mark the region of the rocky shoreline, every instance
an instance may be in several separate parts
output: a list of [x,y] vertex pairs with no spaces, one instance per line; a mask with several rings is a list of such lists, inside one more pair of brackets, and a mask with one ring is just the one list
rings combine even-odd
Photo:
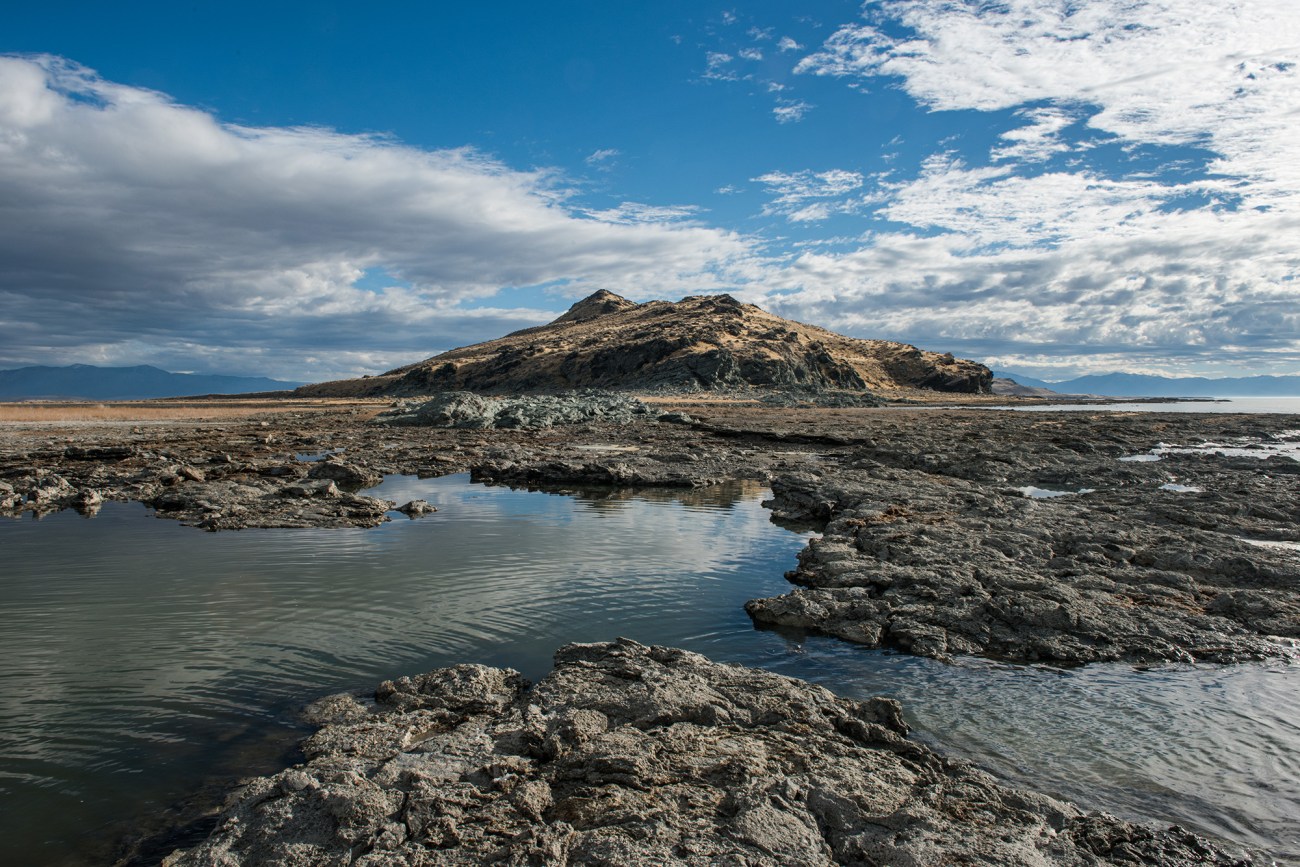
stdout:
[[559,489],[598,486],[703,487],[736,478],[769,484],[776,518],[818,525],[823,534],[800,555],[790,594],[749,603],[756,623],[825,633],[860,643],[925,655],[974,654],[1017,661],[1182,660],[1233,661],[1290,655],[1300,634],[1300,563],[1287,546],[1300,542],[1300,418],[1285,416],[1077,413],[1062,415],[964,410],[792,408],[736,403],[661,403],[652,407],[614,402],[615,418],[579,411],[554,424],[555,407],[493,407],[491,415],[546,423],[497,425],[478,419],[449,426],[410,425],[419,413],[372,404],[342,412],[275,414],[232,425],[77,430],[74,435],[9,437],[0,456],[0,512],[14,515],[74,508],[90,514],[106,500],[140,501],[164,516],[204,529],[373,526],[401,511],[413,516],[427,513],[424,503],[398,504],[363,493],[390,472],[433,476],[465,471],[484,483]]
[[[38,515],[69,507],[90,515],[107,500],[144,502],[158,515],[210,531],[253,527],[368,527],[398,517],[398,504],[364,492],[389,473],[436,476],[467,471],[478,482],[561,491],[596,486],[705,487],[737,478],[763,483],[772,489],[773,518],[821,530],[787,576],[794,586],[783,596],[755,599],[746,606],[756,625],[830,635],[868,646],[943,658],[954,654],[1070,665],[1104,660],[1237,662],[1294,655],[1300,638],[1300,417],[759,405],[751,401],[657,397],[646,408],[610,403],[616,414],[570,413],[551,424],[534,424],[539,406],[491,407],[492,425],[392,424],[384,421],[417,412],[379,400],[266,410],[219,422],[10,424],[0,442],[0,515]],[[999,863],[1231,863],[1231,858],[1180,831],[1172,836],[1070,811],[1025,793],[1009,796],[977,773],[929,755],[885,722],[859,747],[920,764],[938,790],[970,792],[974,802],[918,821],[926,832],[909,837],[899,825],[898,849],[874,850],[930,864],[925,846],[959,846],[941,851],[997,853]],[[396,725],[409,740],[356,778],[357,769],[283,793],[282,781],[254,783],[259,805],[318,797],[343,809],[411,803],[413,780],[392,782],[397,787],[371,792],[368,773],[425,742],[422,725],[449,746],[462,734],[505,738],[501,714],[525,714],[523,686],[486,670],[472,676],[499,683],[491,709],[343,704],[324,734]],[[536,847],[509,856],[549,864],[547,852],[600,852],[609,841],[571,819],[512,801],[515,783],[495,789],[499,775],[456,783],[469,828],[505,821]],[[836,808],[857,831],[832,832],[808,805],[808,790],[762,789],[768,807],[737,803],[725,821],[756,811],[775,838],[804,840],[806,863],[870,863],[843,841],[876,827],[861,806]],[[695,811],[731,789],[681,788],[676,817],[655,826],[653,835],[618,839],[694,841]],[[398,815],[407,807],[389,809],[366,846],[405,845],[431,837]],[[639,667],[680,665],[695,682],[710,664],[673,650],[607,652],[640,655]],[[701,853],[742,845],[739,827],[723,821],[700,839]],[[804,863],[750,839],[735,863]],[[576,696],[560,696],[554,683],[577,683],[564,653],[544,693],[577,714]],[[592,804],[635,813],[633,761],[616,794]],[[1000,825],[1012,820],[1016,843],[981,838],[957,820]],[[553,758],[517,753],[531,761],[524,782],[544,782],[554,793]],[[736,722],[679,720],[707,730],[711,744]],[[351,794],[334,801],[319,794],[343,780]],[[458,836],[501,851],[502,838]],[[411,518],[428,513],[418,501],[400,507]],[[602,755],[611,769],[628,756],[616,750]],[[852,801],[838,777],[827,791]],[[918,788],[916,810],[935,806]],[[984,817],[976,802],[1001,805]],[[750,732],[760,740],[775,736],[762,727]]]
[[318,701],[310,711],[322,728],[305,743],[306,763],[247,783],[223,812],[212,835],[198,847],[164,859],[166,867],[261,865],[685,864],[787,867],[841,864],[1244,865],[1252,861],[1180,829],[1153,830],[1007,786],[964,762],[947,759],[908,738],[898,703],[886,698],[857,702],[795,679],[743,667],[716,664],[695,653],[622,641],[560,648],[553,672],[534,686],[510,670],[464,664],[381,684],[372,699],[343,694]]

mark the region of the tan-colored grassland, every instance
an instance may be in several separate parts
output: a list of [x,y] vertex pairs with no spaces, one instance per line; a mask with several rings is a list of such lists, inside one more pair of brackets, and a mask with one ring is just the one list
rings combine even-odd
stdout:
[[248,399],[210,398],[185,400],[176,399],[121,402],[47,402],[43,401],[0,403],[0,424],[54,424],[88,422],[115,423],[190,422],[235,420],[273,413],[296,412],[312,413],[337,411],[352,408],[362,411],[376,411],[386,403],[382,401],[315,399]]

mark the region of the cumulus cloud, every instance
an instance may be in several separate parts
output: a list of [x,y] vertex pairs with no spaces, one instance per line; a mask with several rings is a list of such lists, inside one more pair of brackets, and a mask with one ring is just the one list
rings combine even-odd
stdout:
[[[681,222],[687,211],[634,205],[595,215],[571,206],[563,178],[544,170],[520,171],[472,149],[424,151],[376,136],[349,135],[322,128],[240,127],[151,91],[115,84],[74,63],[51,57],[0,57],[0,260],[0,366],[94,360],[318,379],[382,367],[551,318],[540,310],[492,307],[491,297],[500,289],[566,282],[570,295],[607,288],[650,296],[728,285],[751,252],[750,243],[734,233]],[[395,278],[376,290],[365,277],[380,271]]]
[[[1293,133],[1300,113],[1300,9],[1287,0],[1246,0],[1218,5],[1184,0],[1008,0],[998,5],[962,0],[887,0],[866,5],[864,21],[842,26],[796,70],[856,82],[889,77],[931,111],[1012,112],[1011,125],[986,155],[934,153],[911,178],[879,178],[866,188],[876,225],[850,253],[802,253],[765,284],[777,292],[771,303],[803,318],[824,319],[843,328],[1024,359],[1067,358],[1079,369],[1095,369],[1095,359],[1140,358],[1162,370],[1179,363],[1204,368],[1213,357],[1228,365],[1268,364],[1275,372],[1300,368],[1300,249],[1288,241],[1300,228],[1300,138]],[[835,213],[864,191],[816,199],[823,213]],[[1083,159],[1099,142],[1128,153]]]

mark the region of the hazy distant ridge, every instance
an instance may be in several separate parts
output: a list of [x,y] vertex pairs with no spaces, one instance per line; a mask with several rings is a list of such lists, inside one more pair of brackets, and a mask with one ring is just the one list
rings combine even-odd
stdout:
[[173,373],[151,366],[109,367],[79,364],[64,367],[34,366],[0,371],[0,400],[55,399],[130,400],[209,394],[238,394],[293,389],[302,383],[281,381],[262,377],[251,377]]
[[994,373],[995,377],[1010,378],[1023,385],[1050,389],[1059,393],[1116,396],[1173,397],[1281,397],[1300,396],[1300,376],[1259,376],[1211,379],[1202,377],[1178,378],[1153,375],[1118,373],[1082,376],[1067,380],[1052,382],[1010,372],[999,371]]

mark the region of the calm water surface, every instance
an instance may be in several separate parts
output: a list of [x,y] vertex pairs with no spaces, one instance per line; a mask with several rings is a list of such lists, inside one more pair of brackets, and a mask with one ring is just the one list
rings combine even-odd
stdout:
[[978,407],[985,409],[1006,409],[1029,412],[1086,411],[1161,412],[1198,413],[1239,413],[1300,414],[1300,397],[1234,397],[1221,399],[1166,402],[1052,404],[1025,406],[1010,405]]
[[559,644],[627,636],[809,679],[848,695],[889,694],[901,699],[920,737],[1015,781],[1130,817],[1171,821],[1300,858],[1300,666],[1164,667],[1093,666],[1068,672],[969,661],[953,665],[871,651],[832,640],[754,631],[741,606],[751,597],[781,593],[804,537],[771,524],[756,486],[731,485],[700,492],[562,496],[479,487],[458,476],[432,480],[391,476],[377,492],[395,500],[424,497],[440,512],[367,530],[256,530],[210,534],[152,518],[142,505],[110,504],[93,520],[64,512],[41,520],[0,521],[0,600],[0,863],[51,864],[104,863],[106,845],[204,784],[246,771],[270,772],[293,758],[284,751],[302,732],[293,715],[307,700],[335,690],[372,688],[381,679],[463,661],[507,665],[540,678]]

